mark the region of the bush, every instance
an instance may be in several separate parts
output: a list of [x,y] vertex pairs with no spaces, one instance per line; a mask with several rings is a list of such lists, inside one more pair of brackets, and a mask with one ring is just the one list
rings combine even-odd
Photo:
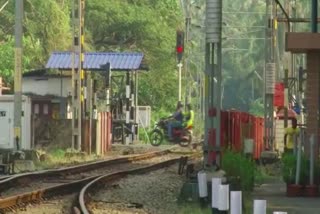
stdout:
[[160,110],[152,112],[151,121],[151,127],[152,129],[156,122],[158,122],[161,118],[166,117],[167,117],[173,114],[175,109],[174,108],[172,112],[168,112],[167,110],[161,109]]
[[49,152],[49,153],[53,158],[58,159],[63,159],[65,155],[65,151],[61,149],[55,149]]
[[139,127],[139,140],[143,142],[144,143],[149,143],[149,136],[150,130],[148,129],[146,129]]
[[[288,154],[284,154],[282,158],[282,176],[285,183],[290,184],[296,183],[295,182],[296,171],[297,157],[293,154],[286,153]],[[308,181],[307,180],[309,171],[308,162],[307,158],[303,155],[301,157],[300,177],[300,184],[303,184]]]
[[254,182],[255,164],[253,161],[247,158],[242,154],[240,153],[229,150],[225,151],[222,157],[222,168],[226,173],[228,177],[228,178],[239,179],[239,185],[242,191],[252,191],[254,186]]

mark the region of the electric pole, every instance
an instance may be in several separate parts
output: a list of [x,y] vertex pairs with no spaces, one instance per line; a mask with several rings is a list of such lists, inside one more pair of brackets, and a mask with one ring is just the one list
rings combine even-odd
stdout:
[[[86,88],[82,86],[84,86],[85,73],[83,69],[84,61],[83,44],[84,46],[84,0],[73,0],[72,8],[73,24],[73,42],[72,65],[72,149],[81,150],[82,138],[82,119],[85,115],[85,108]],[[76,55],[78,58],[78,65],[76,69]]]
[[[185,84],[186,88],[185,93],[185,104],[189,103],[191,102],[191,98],[190,94],[192,89],[192,87],[190,87],[190,82],[188,82],[189,66],[190,59],[191,57],[190,48],[191,47],[187,48],[187,57],[185,61],[184,60],[185,70],[184,68],[185,74],[185,79],[186,83]],[[185,37],[186,44],[188,44],[190,39],[190,34],[191,16],[191,4],[190,0],[186,0],[186,8],[185,23],[186,39]]]
[[22,136],[21,138],[21,127],[22,105],[22,50],[23,22],[23,0],[16,0],[15,3],[15,62],[14,85],[14,142],[15,140],[17,150],[21,149]]

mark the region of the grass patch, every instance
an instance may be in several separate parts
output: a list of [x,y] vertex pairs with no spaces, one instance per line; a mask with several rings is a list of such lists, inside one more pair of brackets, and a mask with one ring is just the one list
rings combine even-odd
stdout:
[[179,211],[177,214],[211,214],[211,210],[208,205],[208,208],[201,208],[200,204],[196,203],[192,203],[188,204],[184,204],[180,206]]
[[64,158],[65,156],[66,151],[65,151],[61,149],[56,149],[50,152],[49,153],[53,159],[60,160]]
[[95,160],[100,159],[98,156],[94,155],[82,155],[66,156],[66,153],[70,152],[72,150],[65,150],[57,148],[56,149],[52,149],[47,151],[39,151],[40,155],[45,159],[43,161],[37,162],[35,163],[37,170],[40,170],[54,168],[58,168],[63,166],[67,166],[79,164],[86,162],[94,161]]
[[275,177],[271,175],[270,175],[265,168],[261,166],[257,166],[255,170],[255,184],[260,185],[267,182],[269,180]]

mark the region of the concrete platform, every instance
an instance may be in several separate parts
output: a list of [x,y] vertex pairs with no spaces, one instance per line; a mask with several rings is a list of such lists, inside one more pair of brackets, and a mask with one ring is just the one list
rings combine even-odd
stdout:
[[257,187],[253,193],[253,199],[258,199],[267,200],[268,213],[272,213],[274,211],[283,211],[289,214],[320,214],[320,198],[294,198],[286,197],[286,184],[279,180],[275,180],[262,185],[259,187]]

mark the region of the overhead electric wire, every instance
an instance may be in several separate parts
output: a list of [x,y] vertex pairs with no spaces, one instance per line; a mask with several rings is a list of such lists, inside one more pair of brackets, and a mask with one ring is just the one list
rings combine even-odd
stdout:
[[265,12],[253,12],[247,11],[249,12],[243,11],[232,11],[234,12],[230,11],[223,11],[222,14],[261,14],[265,15]]
[[281,10],[284,14],[287,20],[288,30],[290,33],[290,21],[289,23],[290,18],[286,11],[285,10],[282,5],[279,1],[280,0],[275,0],[275,1],[279,6]]
[[2,7],[0,8],[0,12],[4,9],[9,2],[9,0],[8,1],[4,3]]

